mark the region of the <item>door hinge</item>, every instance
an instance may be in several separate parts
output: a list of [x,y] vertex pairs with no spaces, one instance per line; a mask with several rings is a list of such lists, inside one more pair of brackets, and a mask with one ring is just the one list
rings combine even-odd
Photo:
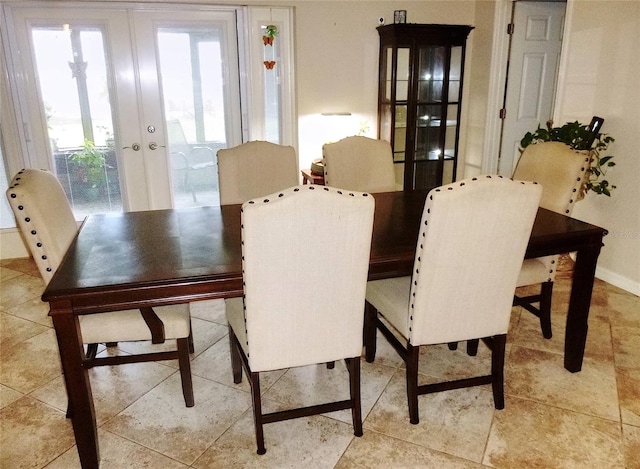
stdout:
[[514,23],[509,23],[507,29],[507,34],[512,35],[514,32]]
[[503,108],[501,110],[500,108],[499,115],[500,119],[503,119],[503,121],[506,117],[506,110],[507,109]]

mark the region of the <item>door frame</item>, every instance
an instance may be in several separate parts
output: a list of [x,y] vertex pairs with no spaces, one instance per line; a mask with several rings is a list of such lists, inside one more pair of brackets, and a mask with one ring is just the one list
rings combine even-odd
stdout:
[[[512,9],[516,0],[496,0],[494,15],[493,46],[492,50],[488,99],[484,137],[482,166],[480,171],[484,174],[497,174],[498,168],[498,157],[501,146],[501,127],[500,110],[503,108],[509,49],[509,36],[506,32],[511,20]],[[568,58],[566,51],[568,46],[566,38],[570,36],[571,20],[573,9],[574,0],[566,0],[565,21],[563,31],[563,40],[554,100],[553,120],[557,120],[559,114],[558,110],[562,108],[562,99]]]

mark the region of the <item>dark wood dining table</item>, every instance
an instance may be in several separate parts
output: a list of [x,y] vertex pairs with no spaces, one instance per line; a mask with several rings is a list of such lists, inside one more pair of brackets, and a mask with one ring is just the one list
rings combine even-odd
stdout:
[[[84,356],[78,316],[83,314],[189,302],[207,299],[236,297],[242,295],[240,205],[134,212],[88,216],[41,298],[50,304],[50,313],[56,333],[66,386],[72,410],[72,422],[82,468],[96,468],[100,465],[95,413],[88,371],[82,364]],[[571,372],[581,371],[587,333],[589,309],[597,261],[605,229],[539,208],[526,253],[527,258],[560,253],[577,252],[566,326],[564,365]],[[376,204],[370,262],[369,279],[376,279],[407,275],[411,273],[419,225],[426,192],[407,191],[374,194]],[[313,262],[313,247],[309,245],[309,262]],[[469,242],[473,242],[473,233],[469,233]]]

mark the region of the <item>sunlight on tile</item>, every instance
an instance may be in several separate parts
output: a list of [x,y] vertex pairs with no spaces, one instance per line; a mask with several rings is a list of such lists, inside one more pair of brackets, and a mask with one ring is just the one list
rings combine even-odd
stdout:
[[564,410],[526,400],[507,397],[504,411],[496,412],[484,457],[483,464],[493,467],[532,468],[560,467],[624,469],[624,464],[622,449],[620,444],[621,438],[620,425],[615,422]]

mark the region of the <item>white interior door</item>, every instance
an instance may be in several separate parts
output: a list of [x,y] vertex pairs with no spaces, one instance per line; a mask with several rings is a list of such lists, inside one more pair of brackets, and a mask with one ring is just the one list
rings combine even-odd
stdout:
[[75,8],[8,7],[12,56],[19,97],[19,114],[22,118],[30,166],[49,168],[58,175],[78,216],[99,212],[152,209],[217,203],[215,149],[241,143],[240,101],[235,9],[216,10],[194,7],[190,10],[150,9],[137,10],[123,7],[93,8],[88,5]]
[[506,117],[504,122],[498,173],[510,177],[519,158],[519,143],[526,132],[535,130],[538,125],[545,126],[547,121],[552,118],[557,76],[561,50],[565,9],[565,2],[515,2],[514,29],[511,45],[509,69],[506,92]]

